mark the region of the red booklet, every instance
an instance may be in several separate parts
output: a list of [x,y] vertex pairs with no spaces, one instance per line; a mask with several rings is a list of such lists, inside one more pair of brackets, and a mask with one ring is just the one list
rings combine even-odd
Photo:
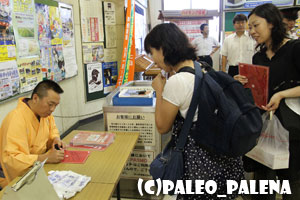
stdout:
[[81,164],[85,162],[88,157],[90,153],[90,151],[77,151],[65,150],[64,153],[64,160],[63,158],[62,163],[72,163]]
[[248,81],[249,82],[243,86],[251,89],[252,93],[256,106],[257,106],[261,108],[262,104],[263,106],[267,105],[268,101],[268,94],[269,74],[269,67],[257,65],[241,63],[239,63],[239,74],[247,77]]
[[71,146],[87,145],[91,145],[106,146],[110,145],[114,140],[115,135],[114,133],[106,132],[79,132],[79,133],[74,136],[74,137],[70,142]]

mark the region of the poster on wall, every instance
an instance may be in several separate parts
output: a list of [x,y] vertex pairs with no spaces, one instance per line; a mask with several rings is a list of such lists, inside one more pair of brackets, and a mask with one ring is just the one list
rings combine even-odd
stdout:
[[52,64],[51,67],[51,79],[56,81],[57,82],[62,80],[65,79],[65,63],[63,53],[63,49],[62,45],[52,45],[51,50],[51,58],[50,60]]
[[0,62],[2,62],[12,60],[16,60],[16,50],[15,45],[0,45]]
[[88,93],[92,93],[102,91],[103,89],[102,69],[102,67],[101,63],[89,63],[91,64],[87,64],[87,79],[88,89]]
[[9,0],[1,0],[0,3],[0,62],[11,60],[15,60],[16,58],[15,40],[13,32],[12,23],[12,11]]
[[115,4],[112,2],[103,2],[104,8],[104,19],[105,25],[116,25],[115,7]]
[[104,62],[103,64],[102,62],[103,74],[103,78],[104,94],[108,94],[109,93],[115,89],[116,81],[117,83],[118,73],[117,62]]
[[103,43],[84,43],[82,44],[83,56],[83,62],[86,63],[99,62],[103,62],[104,60],[104,47]]
[[105,43],[105,47],[108,48],[113,48],[117,47],[117,38],[116,34],[117,34],[116,30],[116,26],[112,25],[113,26],[110,25],[106,26],[105,27],[105,37],[106,35]]
[[66,47],[70,47],[74,46],[74,30],[73,15],[73,11],[72,6],[60,3],[59,6],[60,16],[62,24],[63,36],[63,46]]
[[201,34],[200,27],[200,25],[204,23],[208,23],[208,21],[206,20],[172,20],[172,22],[179,26],[182,31],[187,35],[190,41],[194,40],[197,37]]
[[23,57],[39,55],[39,50],[40,52],[38,41],[38,35],[37,31],[36,20],[34,0],[14,0],[13,7],[13,15],[12,20],[14,29],[14,33],[17,45],[17,54],[18,58],[22,58]]
[[48,46],[41,46],[40,49],[40,62],[42,69],[43,78],[45,79],[49,79],[53,80],[54,78],[55,77],[51,78],[51,47],[52,46],[46,47]]
[[41,4],[35,4],[36,13],[37,17],[38,37],[38,40],[40,47],[50,47],[51,43],[51,34],[50,29],[49,12],[49,8],[47,5]]
[[117,49],[115,48],[111,49],[104,49],[104,62],[112,62],[117,60]]
[[0,65],[0,100],[2,100],[10,97],[19,93],[19,76],[18,71],[17,64],[15,60],[11,60],[13,61],[1,62]]
[[63,38],[63,34],[61,18],[60,17],[59,10],[57,7],[49,6],[49,15],[50,23],[51,41],[51,45],[62,45]]
[[78,68],[76,60],[75,42],[74,33],[73,9],[72,6],[65,4],[59,3],[60,18],[61,18],[63,34],[63,53],[65,65],[65,78],[73,77],[73,76],[77,75]]
[[21,58],[17,60],[18,70],[20,78],[20,91],[21,93],[26,92],[31,90],[36,86],[38,82],[42,81],[43,77],[40,62],[40,58],[38,57],[33,57],[29,58]]
[[254,8],[259,5],[267,3],[272,3],[278,7],[285,6],[292,6],[294,2],[294,0],[271,0],[267,1],[255,0],[225,0],[225,10],[243,9],[250,9]]
[[50,68],[51,62],[51,56],[50,52],[51,48],[51,36],[50,27],[49,12],[49,8],[47,5],[41,4],[35,4],[36,13],[37,17],[38,37],[38,41],[40,46],[40,62],[42,70],[43,78],[47,79],[51,79],[51,66]]
[[100,0],[80,0],[80,5],[81,21],[82,37],[82,41],[85,42],[95,42],[104,41],[103,20],[102,10],[102,1]]

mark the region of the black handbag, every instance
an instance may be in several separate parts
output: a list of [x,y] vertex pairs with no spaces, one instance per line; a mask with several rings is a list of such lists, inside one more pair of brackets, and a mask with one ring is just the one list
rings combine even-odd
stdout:
[[199,99],[199,95],[195,91],[197,91],[200,86],[200,80],[195,78],[194,88],[194,93],[183,125],[179,135],[177,142],[175,146],[175,139],[172,137],[171,141],[167,145],[161,153],[154,159],[150,165],[150,173],[154,180],[158,179],[165,180],[171,180],[174,184],[178,180],[182,179],[184,172],[184,164],[183,155],[184,147],[186,143],[188,134],[189,133],[193,123],[194,114],[197,107],[197,99]]

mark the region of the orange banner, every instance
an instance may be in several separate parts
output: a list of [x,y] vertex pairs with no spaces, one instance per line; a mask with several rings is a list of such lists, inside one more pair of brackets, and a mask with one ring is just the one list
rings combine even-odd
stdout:
[[135,36],[134,38],[135,32],[135,0],[128,0],[127,10],[126,15],[126,22],[124,38],[122,57],[121,65],[120,67],[118,79],[116,86],[117,87],[134,79],[135,58]]

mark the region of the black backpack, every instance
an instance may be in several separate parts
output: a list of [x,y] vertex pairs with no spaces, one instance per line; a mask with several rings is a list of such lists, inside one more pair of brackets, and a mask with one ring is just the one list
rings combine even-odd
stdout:
[[262,119],[259,109],[254,105],[253,100],[246,91],[242,84],[224,72],[215,72],[206,62],[201,62],[202,68],[206,70],[208,73],[203,73],[198,62],[194,62],[195,71],[192,67],[185,67],[179,70],[179,72],[189,72],[195,74],[195,84],[193,96],[198,100],[189,106],[194,112],[190,114],[194,115],[197,107],[198,109],[198,118],[190,133],[198,145],[202,146],[206,149],[222,155],[234,156],[241,156],[247,153],[256,145],[258,136],[260,136],[262,127]]

